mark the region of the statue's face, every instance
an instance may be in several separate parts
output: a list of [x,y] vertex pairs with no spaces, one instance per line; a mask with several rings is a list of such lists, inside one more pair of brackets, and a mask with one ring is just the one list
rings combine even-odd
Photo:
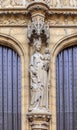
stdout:
[[35,49],[36,47],[36,51],[40,51],[41,49],[41,42],[37,41],[36,44]]

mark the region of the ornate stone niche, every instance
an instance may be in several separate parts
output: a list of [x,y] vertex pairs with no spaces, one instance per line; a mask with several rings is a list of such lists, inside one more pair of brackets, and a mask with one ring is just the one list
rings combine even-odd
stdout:
[[[43,1],[37,0],[33,0],[35,1],[30,1],[30,3],[27,8],[29,15],[30,13],[30,18],[31,20],[28,26],[28,35],[29,43],[32,43],[33,47],[34,51],[35,50],[30,59],[29,71],[30,73],[30,94],[31,98],[30,102],[29,111],[27,115],[30,123],[31,125],[31,129],[34,130],[46,130],[48,129],[49,121],[51,117],[51,115],[48,108],[48,96],[49,78],[49,72],[50,56],[50,52],[48,48],[47,47],[48,44],[47,44],[50,37],[49,26],[48,22],[45,22],[46,16],[49,9],[48,3],[47,5],[46,2],[48,1],[41,0]],[[42,45],[43,43],[46,49],[43,55],[41,51]]]

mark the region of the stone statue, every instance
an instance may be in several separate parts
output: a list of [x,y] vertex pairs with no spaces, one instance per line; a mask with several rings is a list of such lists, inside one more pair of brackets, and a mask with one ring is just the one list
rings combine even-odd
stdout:
[[29,111],[45,110],[49,109],[48,108],[48,96],[47,98],[48,94],[47,95],[48,91],[46,91],[48,86],[47,85],[48,81],[47,77],[48,77],[49,64],[50,60],[50,54],[48,49],[47,48],[44,55],[40,53],[41,47],[41,40],[38,39],[34,41],[35,52],[34,53],[31,57],[30,66],[30,78],[31,94],[31,101]]

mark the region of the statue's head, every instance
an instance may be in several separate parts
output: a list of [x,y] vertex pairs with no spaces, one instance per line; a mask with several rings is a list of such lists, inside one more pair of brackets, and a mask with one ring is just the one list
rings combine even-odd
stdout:
[[40,51],[41,49],[41,43],[42,45],[41,40],[40,38],[38,39],[34,39],[34,46],[36,51]]

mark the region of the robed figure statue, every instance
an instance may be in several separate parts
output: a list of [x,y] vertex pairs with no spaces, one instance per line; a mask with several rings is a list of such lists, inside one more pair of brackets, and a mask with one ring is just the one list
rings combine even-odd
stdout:
[[46,48],[45,53],[46,54],[42,54],[40,53],[41,49],[41,41],[42,40],[38,39],[34,41],[34,45],[35,51],[33,55],[31,57],[30,64],[29,68],[30,66],[30,85],[31,99],[29,111],[45,110],[49,109],[48,108],[48,82],[49,84],[48,80],[49,68],[50,57],[50,53],[48,48]]

